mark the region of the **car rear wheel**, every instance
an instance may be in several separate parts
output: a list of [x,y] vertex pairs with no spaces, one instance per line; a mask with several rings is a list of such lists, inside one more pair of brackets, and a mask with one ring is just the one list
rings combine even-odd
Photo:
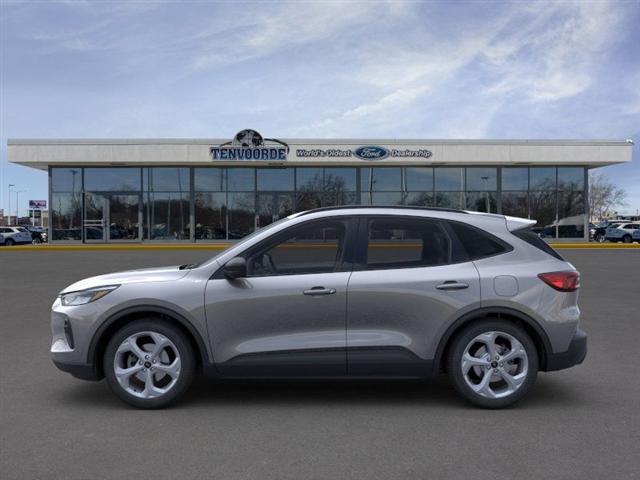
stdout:
[[165,407],[175,401],[187,390],[193,379],[195,370],[194,352],[188,339],[180,329],[165,321],[151,318],[135,321],[125,326],[112,337],[107,346],[104,357],[104,371],[109,387],[120,399],[133,406],[146,409]]
[[502,408],[510,405],[521,399],[536,381],[538,367],[538,357],[535,345],[523,329],[509,322],[498,320],[487,320],[472,324],[455,337],[447,358],[447,367],[450,379],[454,387],[465,399],[478,406],[486,408]]
[[14,241],[14,240],[10,238],[5,240],[5,245],[8,246],[13,246],[15,242]]
[[628,234],[624,236],[622,240],[625,243],[631,243],[632,239],[630,234],[629,236]]

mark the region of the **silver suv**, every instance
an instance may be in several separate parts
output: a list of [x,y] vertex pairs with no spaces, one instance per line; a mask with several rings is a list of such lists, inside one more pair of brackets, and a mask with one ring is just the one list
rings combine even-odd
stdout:
[[559,370],[582,362],[586,354],[586,335],[579,328],[578,271],[528,228],[534,221],[495,215],[449,210],[403,207],[343,207],[320,209],[296,214],[259,230],[202,264],[127,271],[88,278],[63,289],[52,308],[52,358],[58,368],[80,378],[97,380],[105,377],[112,391],[125,402],[144,409],[167,406],[185,392],[197,372],[220,378],[422,378],[445,371],[461,396],[481,407],[502,408],[522,398],[533,384],[539,371]]

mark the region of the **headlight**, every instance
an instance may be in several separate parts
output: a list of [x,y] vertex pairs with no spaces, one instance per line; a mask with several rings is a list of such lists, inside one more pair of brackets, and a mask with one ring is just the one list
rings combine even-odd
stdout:
[[67,306],[74,306],[86,304],[98,300],[117,288],[120,285],[114,285],[110,286],[98,287],[80,291],[65,293],[60,295],[62,305]]

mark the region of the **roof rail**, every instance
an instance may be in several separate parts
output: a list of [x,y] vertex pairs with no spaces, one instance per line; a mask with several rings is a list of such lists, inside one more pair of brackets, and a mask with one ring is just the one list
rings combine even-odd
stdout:
[[436,207],[428,207],[409,205],[346,205],[340,206],[322,207],[301,212],[295,215],[297,216],[301,216],[317,212],[352,209],[374,209],[379,208],[404,210],[408,209],[412,210],[431,211],[450,212],[467,214],[467,211],[459,209]]

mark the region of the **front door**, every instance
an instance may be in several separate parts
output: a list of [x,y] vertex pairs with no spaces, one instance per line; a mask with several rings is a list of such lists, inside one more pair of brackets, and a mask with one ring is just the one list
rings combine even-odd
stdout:
[[464,312],[480,307],[480,294],[479,275],[472,262],[452,263],[452,242],[446,230],[439,222],[424,218],[395,217],[362,218],[358,246],[358,259],[349,283],[347,337],[348,374],[355,376],[402,376],[417,377],[429,375],[433,358],[439,341],[447,327]]
[[84,219],[83,225],[85,242],[136,241],[140,240],[141,197],[137,194],[97,193],[86,192],[85,196]]
[[218,274],[208,282],[205,296],[206,314],[212,349],[218,370],[226,376],[278,377],[287,376],[327,376],[346,375],[345,336],[347,289],[351,269],[345,263],[345,247],[351,222],[348,218],[312,221],[290,229],[250,249],[242,255],[247,261],[247,278],[229,280]]

